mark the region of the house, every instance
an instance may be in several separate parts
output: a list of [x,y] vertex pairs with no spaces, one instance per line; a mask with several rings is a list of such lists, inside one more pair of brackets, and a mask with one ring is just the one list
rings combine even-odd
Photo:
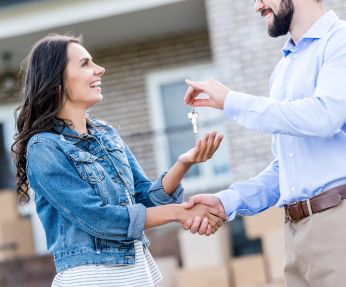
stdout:
[[[0,77],[0,139],[4,146],[0,151],[8,156],[14,130],[13,112],[19,101],[12,89],[11,79],[4,84],[4,76],[18,71],[21,62],[35,41],[49,33],[62,33],[71,32],[76,35],[82,34],[85,45],[94,57],[95,62],[107,69],[103,79],[104,100],[91,110],[91,114],[109,122],[116,128],[133,151],[149,177],[153,178],[173,164],[178,155],[192,147],[196,139],[187,115],[190,110],[182,101],[186,88],[184,78],[200,80],[210,78],[218,79],[233,89],[261,96],[268,96],[268,80],[272,70],[280,57],[285,38],[271,39],[267,34],[264,21],[254,12],[252,1],[216,0],[124,0],[74,1],[60,0],[45,1],[13,0],[0,3]],[[254,176],[272,160],[270,149],[270,136],[247,130],[224,120],[222,112],[198,107],[200,136],[211,129],[225,134],[225,139],[212,161],[191,169],[184,182],[187,197],[197,193],[213,193],[228,187],[232,182]],[[176,224],[149,231],[154,255],[177,255]],[[242,254],[258,249],[258,242],[245,241],[241,218],[232,223],[234,254]],[[327,6],[334,9],[341,18],[346,18],[346,6],[343,0],[328,0]],[[43,242],[45,238],[36,231],[36,251],[44,254]],[[174,245],[167,249],[167,240]],[[13,183],[9,182],[7,187],[13,187]]]

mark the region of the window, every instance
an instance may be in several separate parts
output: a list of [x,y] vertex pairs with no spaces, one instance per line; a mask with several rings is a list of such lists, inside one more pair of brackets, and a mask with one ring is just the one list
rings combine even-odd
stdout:
[[229,184],[231,180],[230,173],[230,154],[228,148],[228,143],[227,136],[225,132],[223,112],[221,111],[209,108],[195,108],[199,114],[198,123],[199,134],[193,134],[191,122],[186,115],[193,109],[183,103],[183,99],[187,87],[184,82],[185,78],[200,80],[212,78],[214,73],[211,65],[208,64],[165,71],[159,71],[151,73],[148,77],[148,90],[150,102],[150,110],[154,135],[157,162],[160,170],[166,170],[173,165],[179,155],[193,147],[197,139],[202,137],[209,131],[214,130],[224,135],[224,139],[219,149],[215,154],[212,160],[202,164],[193,166],[184,179],[183,183],[187,192],[199,192],[224,187]]
[[13,163],[11,155],[11,145],[12,145],[15,132],[15,127],[14,114],[15,106],[2,106],[0,109],[0,190],[9,188],[14,189],[15,187],[15,169]]

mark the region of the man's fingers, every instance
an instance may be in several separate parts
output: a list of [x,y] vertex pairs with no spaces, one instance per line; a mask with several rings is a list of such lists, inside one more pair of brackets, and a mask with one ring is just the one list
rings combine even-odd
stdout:
[[193,81],[189,79],[185,79],[185,83],[189,86],[196,90],[198,90],[202,92],[204,91],[205,85],[204,81]]
[[199,235],[204,235],[206,232],[209,224],[207,223],[209,222],[208,218],[204,217],[206,218],[203,218],[200,226],[198,232]]
[[190,209],[195,205],[195,201],[193,197],[190,197],[187,202],[184,203],[184,208],[186,209]]
[[189,87],[186,92],[184,98],[184,102],[187,104],[191,105],[195,98],[199,95],[200,91],[193,88],[194,87]]
[[190,230],[191,226],[192,226],[193,220],[194,219],[190,218],[188,220],[183,223],[183,228],[186,230]]
[[208,214],[210,215],[208,217],[210,221],[209,222],[212,226],[212,227],[216,229],[220,227],[223,224],[224,220],[219,217],[212,214]]
[[216,217],[220,219],[222,221],[226,221],[228,219],[226,213],[225,215],[224,211],[219,210],[221,209],[214,208],[212,208],[209,210],[210,214],[211,214]]
[[213,107],[213,105],[211,103],[210,99],[195,99],[195,98],[191,101],[190,105],[197,107]]
[[197,216],[196,216],[193,221],[193,223],[190,229],[190,232],[194,234],[197,233],[197,232],[199,229],[202,219],[201,217]]
[[191,105],[196,97],[201,93],[203,92],[203,88],[202,87],[201,82],[196,82],[186,79],[185,81],[188,86],[189,86],[185,94],[184,100],[186,104],[187,104]]
[[216,230],[220,227],[219,226],[216,218],[218,217],[212,218],[209,216],[208,215],[209,222],[208,222],[211,227]]
[[208,224],[207,231],[206,229],[205,235],[207,236],[211,236],[209,235],[214,234],[212,233],[213,231],[213,230],[211,226],[211,225]]

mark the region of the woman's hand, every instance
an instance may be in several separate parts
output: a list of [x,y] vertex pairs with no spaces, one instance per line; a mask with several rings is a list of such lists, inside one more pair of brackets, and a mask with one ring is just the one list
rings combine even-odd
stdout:
[[186,203],[177,205],[176,216],[176,221],[183,224],[189,219],[194,218],[201,218],[201,220],[208,223],[207,228],[209,232],[204,231],[203,235],[204,234],[210,235],[215,233],[225,220],[227,219],[224,213],[216,209],[202,204],[198,204],[194,205],[190,210],[185,208]]
[[194,164],[204,162],[210,159],[218,148],[223,138],[223,135],[219,135],[218,136],[216,132],[210,132],[212,133],[207,133],[204,137],[197,142],[194,148],[191,149],[185,153],[179,156],[178,160],[176,161],[186,165],[190,165],[190,166]]

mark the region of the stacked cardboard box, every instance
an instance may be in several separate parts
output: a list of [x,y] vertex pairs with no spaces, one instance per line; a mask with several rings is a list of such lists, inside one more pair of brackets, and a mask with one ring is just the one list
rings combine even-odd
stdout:
[[228,268],[224,265],[216,267],[201,268],[195,269],[181,269],[178,271],[177,282],[177,287],[190,287],[194,286],[203,287],[230,287]]
[[172,256],[168,256],[170,257],[161,257],[155,258],[155,261],[163,277],[163,280],[159,283],[158,287],[175,287],[177,283],[176,284],[176,280],[178,269],[178,263],[176,258]]
[[[256,284],[248,284],[248,282],[236,282],[236,287],[265,286],[283,286],[284,258],[284,209],[273,207],[266,211],[257,215],[248,217],[244,217],[244,223],[247,236],[250,239],[255,239],[260,238],[262,243],[264,268],[266,277],[266,282],[260,282],[263,278],[258,278]],[[246,269],[245,265],[247,265],[250,269],[250,261],[247,264],[243,264],[244,271]],[[233,278],[237,278],[237,274],[235,274]],[[252,265],[255,262],[253,258]],[[236,271],[241,274],[240,270]],[[259,266],[256,270],[260,270]],[[258,260],[257,264],[259,265],[259,260]],[[261,284],[265,283],[265,285]]]
[[234,286],[254,286],[259,284],[263,284],[267,282],[266,270],[265,269],[264,259],[262,255],[249,255],[251,256],[246,256],[234,258],[230,260],[230,267],[231,271],[230,271],[233,275],[232,277]]
[[207,287],[211,286],[226,287],[230,287],[230,277],[229,268],[227,267],[230,256],[230,232],[228,224],[224,224],[218,231],[217,233],[209,237],[192,234],[188,231],[181,230],[178,235],[183,268],[178,271],[177,282],[177,287],[187,287],[196,286]]
[[246,234],[249,239],[256,239],[260,238],[264,235],[269,231],[276,230],[282,228],[284,224],[284,211],[282,208],[272,207],[265,211],[254,216],[249,216],[243,217],[245,228]]
[[17,200],[16,193],[11,190],[1,190],[0,195],[0,261],[3,261],[11,259],[15,257],[23,257],[30,256],[34,254],[34,247],[32,231],[31,220],[28,218],[23,218],[19,217],[17,210]]

